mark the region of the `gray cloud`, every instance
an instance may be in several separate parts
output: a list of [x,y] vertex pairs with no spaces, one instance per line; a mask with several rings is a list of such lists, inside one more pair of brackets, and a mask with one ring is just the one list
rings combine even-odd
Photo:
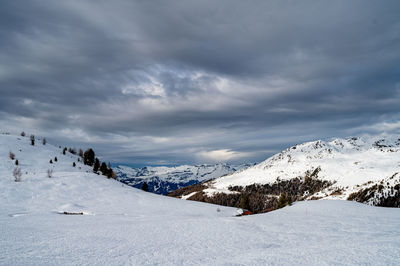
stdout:
[[24,130],[50,136],[55,143],[95,147],[107,160],[141,164],[165,164],[198,163],[208,155],[212,158],[225,155],[233,162],[258,161],[277,151],[295,143],[313,139],[364,133],[399,132],[400,76],[400,22],[398,1],[373,2],[357,1],[251,1],[200,1],[98,1],[95,5],[89,1],[68,1],[55,3],[51,1],[14,1],[2,4],[0,14],[0,120],[5,130],[17,131]]

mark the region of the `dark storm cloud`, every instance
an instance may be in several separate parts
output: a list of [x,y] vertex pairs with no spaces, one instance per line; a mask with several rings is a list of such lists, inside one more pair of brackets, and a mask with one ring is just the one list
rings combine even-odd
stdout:
[[209,160],[250,161],[263,159],[272,153],[295,143],[313,139],[354,134],[392,132],[399,132],[400,80],[400,4],[396,1],[373,2],[357,1],[167,1],[63,1],[6,1],[0,10],[0,120],[5,130],[17,131],[24,130],[52,136],[54,142],[66,142],[83,146],[94,145],[110,160],[127,162],[173,164],[200,162]]

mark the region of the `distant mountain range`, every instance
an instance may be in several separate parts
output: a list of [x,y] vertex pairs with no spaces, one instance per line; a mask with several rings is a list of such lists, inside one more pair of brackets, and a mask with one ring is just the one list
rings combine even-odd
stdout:
[[194,186],[184,188],[171,194],[172,196],[230,206],[245,207],[257,212],[263,212],[275,209],[283,204],[298,200],[321,199],[329,199],[354,200],[372,205],[383,206],[400,207],[400,136],[374,136],[356,137],[326,141],[319,140],[305,143],[291,147],[252,167]]
[[184,165],[172,167],[160,166],[162,167],[152,167],[134,168],[127,166],[120,165],[113,170],[117,173],[118,180],[130,186],[141,188],[144,182],[148,184],[150,193],[152,192],[165,195],[178,189],[220,177],[246,168],[252,166],[251,164],[238,165],[216,164],[208,165],[205,164],[201,165],[196,165],[192,166],[188,165]]

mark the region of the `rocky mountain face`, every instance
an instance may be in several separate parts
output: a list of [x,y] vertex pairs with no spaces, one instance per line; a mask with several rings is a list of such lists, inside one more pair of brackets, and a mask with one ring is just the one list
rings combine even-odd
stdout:
[[241,165],[233,166],[225,164],[215,164],[213,165],[197,165],[193,166],[185,165],[173,167],[152,167],[134,168],[127,166],[119,166],[115,168],[119,180],[126,184],[140,189],[145,181],[148,184],[150,193],[152,192],[165,195],[181,188],[196,184],[223,176],[245,168],[251,165]]
[[172,196],[229,206],[241,207],[256,212],[264,212],[278,208],[295,201],[304,200],[327,199],[353,200],[371,205],[396,207],[400,207],[400,136],[367,136],[327,141],[319,140],[296,145],[285,150],[252,167],[191,187],[187,187],[170,194]]

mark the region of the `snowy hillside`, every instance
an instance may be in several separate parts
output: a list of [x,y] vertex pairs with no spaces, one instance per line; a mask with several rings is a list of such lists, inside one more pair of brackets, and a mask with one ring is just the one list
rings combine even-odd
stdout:
[[[204,192],[205,194],[192,194],[191,199],[217,203],[221,203],[206,199],[220,193],[226,194],[249,193],[269,194],[271,199],[275,198],[282,193],[291,193],[295,200],[308,199],[353,199],[373,205],[394,206],[399,206],[400,162],[400,136],[388,136],[384,137],[369,137],[342,139],[335,139],[328,142],[319,140],[298,145],[289,148],[254,166],[214,180],[204,183],[200,193]],[[307,180],[312,190],[304,189],[304,181]],[[237,204],[240,200],[237,195],[231,195],[234,199]],[[275,202],[267,208],[274,208]],[[390,203],[384,203],[389,198]]]
[[248,167],[251,165],[244,165],[232,166],[225,164],[215,164],[213,165],[197,165],[193,166],[185,165],[173,167],[154,167],[134,168],[127,166],[119,166],[115,168],[116,173],[120,181],[126,184],[140,189],[145,181],[148,184],[150,192],[154,192],[158,194],[163,194],[165,195],[180,188],[196,184],[223,176]]
[[400,172],[400,136],[393,136],[385,138],[360,138],[338,139],[327,142],[319,140],[294,146],[248,169],[218,179],[212,182],[212,187],[209,191],[226,189],[230,186],[244,186],[256,183],[262,184],[275,182],[278,178],[281,180],[287,180],[303,176],[308,171],[313,171],[319,167],[318,177],[321,179],[335,182],[335,187],[344,188],[346,192],[338,198],[344,198],[352,192],[358,190],[360,185],[364,184],[370,181],[375,182],[391,177]]
[[[60,149],[49,144],[30,146],[28,138],[0,135],[0,246],[0,265],[186,265],[230,265],[234,264],[255,265],[277,264],[286,265],[356,264],[393,265],[400,264],[400,230],[398,223],[400,216],[398,209],[377,208],[353,202],[337,201],[309,201],[296,203],[292,206],[265,214],[236,218],[237,209],[196,202],[181,200],[145,192],[92,173],[81,164],[72,168],[72,164],[77,158],[72,155],[62,155]],[[16,161],[8,158],[10,151],[15,153],[23,173],[21,182],[15,182],[12,173]],[[54,169],[53,178],[48,178],[46,172],[50,168]],[[49,159],[58,157],[57,163],[49,164]],[[65,212],[84,215],[64,215]]]
[[[64,155],[62,153],[62,148],[54,146],[48,143],[43,146],[41,138],[36,139],[34,147],[32,146],[29,137],[25,137],[12,135],[8,135],[0,134],[0,159],[0,176],[12,176],[13,169],[16,167],[20,168],[22,173],[22,180],[30,180],[31,177],[38,176],[47,176],[47,170],[53,170],[54,174],[65,172],[83,172],[88,171],[92,172],[92,167],[87,166],[80,162],[78,162],[78,156],[72,154],[68,152]],[[10,151],[15,155],[15,159],[11,160],[9,156]],[[14,165],[16,160],[18,160],[18,166]],[[75,161],[76,167],[72,167]],[[55,157],[57,157],[57,161],[55,161]],[[53,163],[49,163],[51,159]]]

